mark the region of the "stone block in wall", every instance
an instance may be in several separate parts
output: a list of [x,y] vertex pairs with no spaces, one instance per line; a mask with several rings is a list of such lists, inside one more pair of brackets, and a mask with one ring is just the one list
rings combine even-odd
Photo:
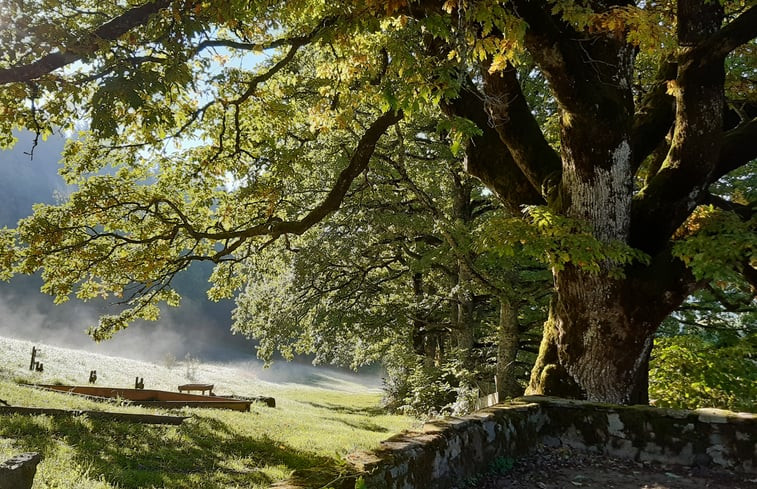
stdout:
[[0,489],[31,489],[38,464],[42,457],[37,452],[30,452],[18,455],[0,464]]

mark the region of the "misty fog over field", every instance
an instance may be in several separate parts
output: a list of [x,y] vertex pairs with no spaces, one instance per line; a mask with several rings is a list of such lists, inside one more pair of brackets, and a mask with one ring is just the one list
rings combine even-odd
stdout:
[[[112,340],[97,344],[86,335],[86,327],[96,323],[99,314],[108,312],[112,306],[105,301],[83,303],[75,298],[65,304],[54,306],[52,297],[40,292],[41,281],[39,277],[17,277],[8,282],[0,282],[0,336],[38,341],[65,347],[79,348],[94,352],[124,356],[137,359],[159,361],[169,353],[181,360],[187,353],[205,360],[220,361],[252,360],[255,356],[254,343],[230,332],[231,311],[234,307],[233,300],[214,303],[206,298],[207,281],[211,268],[207,266],[196,265],[180,276],[176,287],[183,296],[182,307],[165,309],[159,321],[136,324],[116,335]],[[0,226],[15,227],[17,220],[31,214],[33,203],[52,203],[71,191],[58,174],[58,161],[64,142],[62,137],[51,137],[34,148],[32,159],[28,153],[33,148],[32,134],[18,134],[19,141],[11,151],[0,151]]]

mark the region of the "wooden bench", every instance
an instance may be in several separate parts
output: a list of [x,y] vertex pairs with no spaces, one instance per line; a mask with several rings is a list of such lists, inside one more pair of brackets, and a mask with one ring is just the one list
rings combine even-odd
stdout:
[[214,384],[204,384],[196,383],[194,384],[186,384],[178,386],[179,393],[180,392],[202,391],[203,396],[207,390],[210,396],[214,396],[213,392]]

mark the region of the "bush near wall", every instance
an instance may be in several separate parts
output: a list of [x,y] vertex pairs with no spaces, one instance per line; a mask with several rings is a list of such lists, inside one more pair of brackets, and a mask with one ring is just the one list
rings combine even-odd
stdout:
[[743,337],[733,337],[726,339],[710,340],[694,335],[686,335],[657,339],[650,363],[650,383],[649,388],[650,398],[656,406],[689,409],[712,407],[747,412],[757,412],[757,332]]

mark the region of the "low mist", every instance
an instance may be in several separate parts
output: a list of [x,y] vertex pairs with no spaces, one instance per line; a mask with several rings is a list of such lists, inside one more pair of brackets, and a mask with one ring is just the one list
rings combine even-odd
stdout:
[[42,281],[36,277],[16,277],[11,282],[0,284],[0,336],[43,342],[57,346],[79,349],[109,355],[115,355],[141,360],[159,362],[171,357],[181,360],[188,354],[203,361],[226,362],[254,359],[254,343],[242,337],[233,335],[229,329],[231,304],[215,305],[217,310],[204,306],[201,302],[184,299],[181,308],[164,307],[159,322],[136,322],[125,330],[118,332],[112,339],[98,343],[94,342],[86,333],[87,327],[96,324],[100,314],[107,313],[110,306],[106,303],[84,303],[75,299],[60,305],[55,305],[50,297],[38,291]]

